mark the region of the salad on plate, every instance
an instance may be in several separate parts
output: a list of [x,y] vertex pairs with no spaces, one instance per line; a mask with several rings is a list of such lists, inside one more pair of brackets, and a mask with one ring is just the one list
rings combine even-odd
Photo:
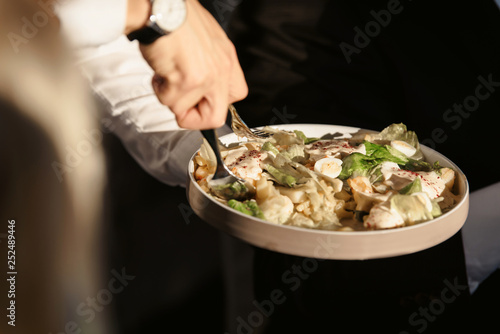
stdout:
[[[454,189],[455,173],[453,169],[439,166],[439,162],[431,163],[425,161],[416,134],[408,130],[404,124],[392,124],[379,133],[360,131],[348,137],[331,135],[320,138],[308,138],[300,131],[287,131],[266,127],[273,135],[266,140],[237,142],[220,149],[225,163],[234,174],[251,182],[257,188],[255,197],[245,201],[231,200],[223,202],[237,211],[277,224],[324,230],[350,231],[378,230],[404,227],[427,221],[439,216],[453,208],[460,201]],[[209,194],[207,183],[213,175],[216,165],[214,154],[208,144],[204,143],[194,159],[194,176],[199,186]],[[228,185],[229,189],[240,185]]]

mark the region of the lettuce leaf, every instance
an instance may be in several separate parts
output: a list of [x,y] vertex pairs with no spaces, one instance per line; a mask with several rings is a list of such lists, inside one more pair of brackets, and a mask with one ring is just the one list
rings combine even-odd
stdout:
[[262,149],[263,150],[273,153],[274,157],[275,156],[280,153],[279,151],[271,142],[267,141],[263,144]]
[[397,140],[405,141],[407,143],[416,148],[417,152],[412,157],[420,161],[423,157],[417,135],[414,131],[408,131],[406,125],[402,123],[395,123],[390,125],[381,131],[377,137],[377,139],[388,141]]
[[284,185],[290,187],[294,187],[297,182],[297,178],[293,176],[290,174],[291,170],[287,171],[280,169],[277,168],[272,165],[268,164],[264,168],[276,179],[279,184]]
[[372,168],[376,166],[377,163],[370,159],[367,155],[363,155],[362,153],[353,153],[343,159],[342,170],[338,177],[340,180],[345,180],[352,176],[367,176]]
[[404,141],[416,148],[418,151],[419,147],[419,143],[417,135],[414,131],[408,131],[406,125],[402,123],[397,124],[395,123],[390,125],[381,131],[379,135],[379,139],[391,141],[394,140],[399,140]]
[[302,145],[292,145],[287,149],[280,153],[289,159],[295,162],[300,162],[305,161],[306,157],[306,154],[304,150],[304,146]]
[[346,179],[352,176],[354,177],[359,176],[368,176],[371,170],[383,162],[388,161],[397,163],[399,165],[403,165],[408,162],[408,158],[403,159],[400,157],[393,155],[387,147],[366,141],[364,143],[366,150],[366,155],[359,153],[354,153],[348,156],[343,159],[342,170],[339,176],[340,179]]
[[265,219],[264,215],[262,211],[259,207],[255,200],[247,200],[243,202],[233,199],[232,199],[228,201],[228,205],[232,208],[238,211],[248,215],[262,219]]
[[417,196],[396,194],[390,198],[391,209],[396,210],[403,218],[405,222],[411,224],[420,222],[432,219],[437,216],[441,215],[441,211],[439,207],[435,201],[432,201],[432,210],[429,211],[425,202],[424,202]]
[[298,138],[302,139],[304,143],[304,145],[306,145],[316,141],[320,140],[320,138],[310,137],[306,137],[304,133],[302,131],[298,130],[294,130],[294,132]]
[[380,145],[366,141],[365,140],[366,155],[359,153],[354,153],[343,159],[342,170],[339,178],[344,180],[352,176],[367,176],[371,174],[374,168],[386,161],[393,162],[399,165],[399,167],[405,170],[418,171],[432,171],[434,166],[424,161],[412,159],[388,145]]
[[420,179],[420,177],[416,177],[414,181],[410,183],[401,189],[400,189],[399,193],[401,194],[408,195],[419,192],[422,192],[422,187]]
[[222,192],[226,198],[238,198],[242,196],[240,195],[246,194],[248,190],[246,186],[242,182],[236,181],[235,182],[221,185],[215,186],[215,190],[219,191],[217,192]]

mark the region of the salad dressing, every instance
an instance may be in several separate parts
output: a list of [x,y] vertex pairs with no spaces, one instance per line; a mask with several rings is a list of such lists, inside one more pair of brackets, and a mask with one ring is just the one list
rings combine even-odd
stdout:
[[327,157],[343,157],[352,153],[357,152],[364,154],[366,154],[366,150],[363,144],[359,145],[358,147],[354,147],[346,140],[320,140],[305,146],[305,152],[309,154],[311,160],[318,160]]
[[401,189],[408,184],[414,181],[417,177],[420,178],[421,183],[423,192],[427,193],[430,199],[435,199],[441,196],[446,187],[444,180],[434,171],[430,172],[413,172],[413,171],[398,169],[400,170],[393,170],[392,173],[386,182],[390,184],[393,189],[397,190]]
[[229,169],[236,175],[243,178],[247,178],[255,180],[259,180],[263,170],[262,162],[267,158],[267,153],[262,151],[254,150],[249,150],[245,147],[240,148],[229,151],[225,159],[225,162]]

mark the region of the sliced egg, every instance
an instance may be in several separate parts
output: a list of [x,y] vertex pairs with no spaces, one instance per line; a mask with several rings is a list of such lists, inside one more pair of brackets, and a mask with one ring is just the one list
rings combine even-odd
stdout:
[[391,146],[404,154],[409,157],[413,156],[416,152],[416,148],[406,142],[398,140],[395,140],[391,141]]
[[317,161],[316,162],[314,166],[314,171],[320,174],[329,178],[334,179],[338,177],[342,170],[342,160],[336,158],[332,158],[331,157],[327,158],[324,158]]
[[364,144],[360,144],[355,150],[355,152],[362,153],[360,154],[366,155],[366,146]]

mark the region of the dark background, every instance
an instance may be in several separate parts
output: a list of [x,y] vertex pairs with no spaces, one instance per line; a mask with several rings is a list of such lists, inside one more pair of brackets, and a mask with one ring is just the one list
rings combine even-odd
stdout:
[[[241,51],[241,61],[250,85],[249,103],[238,106],[240,112],[250,125],[268,124],[275,115],[271,112],[275,108],[281,110],[286,105],[290,114],[297,115],[293,122],[342,124],[377,129],[387,125],[387,119],[404,122],[424,138],[429,137],[431,129],[444,125],[441,116],[444,110],[473,92],[477,84],[477,77],[498,70],[498,58],[488,57],[489,42],[492,37],[498,38],[498,26],[487,25],[489,21],[474,17],[474,10],[464,19],[463,13],[468,11],[468,3],[446,2],[442,6],[403,12],[383,34],[364,49],[356,61],[361,62],[357,76],[348,71],[342,72],[342,55],[336,54],[336,60],[322,56],[330,51],[321,39],[312,44],[318,49],[306,52],[313,57],[304,61],[300,54],[289,62],[294,70],[286,69],[291,83],[278,92],[252,89],[252,82],[257,87],[264,87],[256,69],[270,69],[271,63],[252,57],[252,51]],[[145,173],[126,152],[120,142],[111,135],[106,135],[105,142],[109,166],[108,201],[109,207],[105,243],[108,247],[109,268],[125,268],[137,278],[112,303],[119,333],[132,334],[150,331],[197,333],[222,333],[224,325],[224,280],[222,275],[218,232],[191,214],[186,221],[186,197],[184,188],[166,186]],[[498,329],[496,317],[499,313],[500,275],[497,270],[458,310],[446,310],[439,328],[458,329],[454,324],[472,326],[475,332],[484,332]],[[458,132],[451,132],[453,139],[436,148],[455,161],[459,161],[467,175],[474,170],[474,164],[466,160],[464,151],[456,149],[455,138],[463,145],[479,141],[476,129],[486,124],[487,131],[495,131],[496,123],[490,121],[496,116],[492,111],[498,103],[498,93],[496,99],[487,101]],[[352,40],[352,24],[346,29],[345,21],[364,22],[361,13],[369,13],[371,8],[382,8],[388,2],[374,2],[366,5],[361,4],[354,12],[350,6],[340,17],[333,8],[326,8],[324,33],[335,41]],[[202,1],[224,27],[228,27],[238,1]],[[445,93],[446,99],[439,99],[434,116],[422,119],[417,112],[426,106],[426,101],[435,97],[436,87]],[[474,4],[491,10],[481,11],[500,19],[491,0]],[[247,0],[240,9],[250,17],[260,6]],[[260,31],[243,31],[244,38],[238,37],[244,48],[245,38],[257,39]],[[491,181],[478,176],[470,183],[474,190]],[[455,25],[468,32],[460,35],[468,42],[456,41]],[[412,63],[415,58],[425,59],[426,67],[420,68]],[[326,79],[322,73],[339,72],[337,80]],[[308,108],[328,111],[311,118]],[[358,83],[372,76],[374,82],[362,88]],[[363,108],[370,117],[361,118],[353,112]],[[267,86],[281,87],[269,74]],[[276,26],[300,30],[276,19]],[[420,99],[404,99],[416,92],[421,92]],[[338,96],[335,103],[328,102],[332,91]],[[264,286],[280,286],[271,279]],[[395,63],[387,61],[389,56],[400,59]],[[332,112],[344,110],[342,118]],[[361,65],[366,63],[373,70],[367,71]],[[259,29],[273,29],[275,25],[263,26]],[[279,74],[280,70],[273,67],[271,73]],[[438,75],[443,68],[448,75]],[[412,20],[401,20],[404,14]],[[261,46],[263,41],[252,41]],[[294,2],[286,2],[290,8]],[[398,66],[408,69],[399,71]],[[399,43],[391,43],[391,38]]]

